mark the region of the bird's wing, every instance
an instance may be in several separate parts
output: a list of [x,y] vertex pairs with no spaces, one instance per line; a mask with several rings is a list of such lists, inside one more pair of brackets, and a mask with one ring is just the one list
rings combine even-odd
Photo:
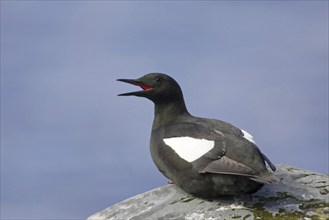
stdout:
[[[250,141],[250,142],[257,150],[264,160],[265,161],[266,161],[269,166],[270,167],[273,172],[274,170],[275,172],[276,168],[275,166],[265,154],[263,154],[259,148],[253,140],[253,137],[247,132],[241,129],[239,129],[239,133],[238,136],[243,137],[249,141]],[[247,138],[246,136],[247,134]],[[251,141],[250,139],[251,137]]]
[[201,140],[214,142],[213,148],[209,152],[205,152],[205,156],[210,159],[214,160],[219,158],[225,154],[226,149],[226,145],[224,139],[224,134],[217,130],[210,129],[206,126],[202,124],[185,122],[181,122],[179,123],[174,123],[166,126],[164,137],[164,139],[177,138],[192,138],[196,140]]
[[[211,128],[201,123],[179,122],[181,123],[174,123],[166,126],[163,138],[165,144],[175,150],[176,154],[193,165],[193,167],[201,173],[206,173],[229,174],[234,175],[247,176],[256,181],[261,183],[274,182],[277,177],[264,169],[261,173],[260,170],[255,170],[247,165],[239,162],[226,154],[227,148],[227,134],[225,134],[215,128],[211,127]],[[253,153],[259,153],[260,157],[267,161],[268,160],[266,156],[262,154],[256,145],[252,144],[249,148],[254,148]],[[208,144],[212,145],[213,147],[207,148],[210,149],[199,153],[198,149],[203,147]],[[194,157],[193,152],[194,148],[198,151],[198,155]],[[191,147],[191,145],[196,145],[195,147]],[[235,141],[233,144],[238,144]],[[181,146],[185,144],[188,146]]]
[[264,161],[266,161],[269,166],[273,172],[274,170],[275,172],[276,168],[275,166],[266,155],[262,153],[260,149],[259,150],[258,146],[255,145],[255,146],[257,150],[261,155],[263,157]]
[[256,174],[255,173],[255,171],[249,167],[229,158],[225,156],[223,156],[219,159],[215,160],[211,162],[205,167],[201,170],[198,172],[203,173],[213,173],[230,174],[243,175],[247,176]]
[[268,171],[263,172],[265,173],[257,173],[251,168],[243,164],[236,161],[225,156],[222,157],[210,163],[205,167],[201,170],[198,172],[203,173],[208,173],[227,174],[243,176],[246,176],[255,181],[261,183],[265,183],[278,182],[279,178],[275,175]]

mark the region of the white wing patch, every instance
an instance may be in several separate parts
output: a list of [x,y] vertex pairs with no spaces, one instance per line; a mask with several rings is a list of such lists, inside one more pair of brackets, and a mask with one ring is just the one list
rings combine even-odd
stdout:
[[214,148],[214,146],[215,142],[213,140],[199,139],[188,137],[173,137],[171,138],[167,138],[163,139],[166,145],[170,146],[181,158],[189,162],[192,162],[196,160]]
[[255,144],[257,143],[255,142],[252,135],[246,131],[242,129],[240,130],[242,131],[244,136],[243,137],[249,141]]

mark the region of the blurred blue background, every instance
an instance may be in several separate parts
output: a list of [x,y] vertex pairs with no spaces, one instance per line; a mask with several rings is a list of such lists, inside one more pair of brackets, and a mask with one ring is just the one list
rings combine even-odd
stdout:
[[175,78],[182,87],[188,108],[193,115],[224,120],[250,132],[264,153],[275,163],[285,163],[321,173],[328,173],[328,1],[136,1],[1,1],[1,219],[83,219],[100,210],[124,199],[165,184],[167,180],[156,169],[150,157],[148,144],[153,117],[153,104],[145,99],[130,97],[116,97],[118,93],[133,91],[135,87],[117,82],[116,78],[136,78],[150,72],[164,72]]

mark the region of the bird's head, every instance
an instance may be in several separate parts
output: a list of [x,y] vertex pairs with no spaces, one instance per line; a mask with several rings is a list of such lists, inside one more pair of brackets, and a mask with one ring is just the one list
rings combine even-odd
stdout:
[[152,100],[155,104],[160,103],[170,102],[176,100],[182,99],[183,97],[181,89],[178,83],[174,79],[167,75],[162,73],[149,73],[137,79],[116,79],[119,81],[127,83],[138,86],[142,88],[142,90],[127,93],[119,94],[119,96],[135,96],[144,97]]

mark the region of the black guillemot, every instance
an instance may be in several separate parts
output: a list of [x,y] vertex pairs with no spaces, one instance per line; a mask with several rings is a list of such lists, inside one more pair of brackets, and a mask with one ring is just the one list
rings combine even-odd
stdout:
[[257,146],[249,133],[226,122],[219,120],[195,117],[190,114],[187,110],[181,89],[178,83],[168,75],[160,73],[151,73],[137,79],[118,79],[118,81],[129,83],[141,87],[140,91],[121,94],[118,96],[136,96],[148,98],[155,103],[155,115],[152,128],[150,147],[151,155],[154,162],[161,173],[178,186],[187,192],[195,196],[206,198],[212,198],[224,195],[236,195],[248,193],[253,193],[260,189],[265,183],[277,182],[279,179],[276,175],[267,169],[265,161],[274,172],[276,168],[271,162],[260,150]]

